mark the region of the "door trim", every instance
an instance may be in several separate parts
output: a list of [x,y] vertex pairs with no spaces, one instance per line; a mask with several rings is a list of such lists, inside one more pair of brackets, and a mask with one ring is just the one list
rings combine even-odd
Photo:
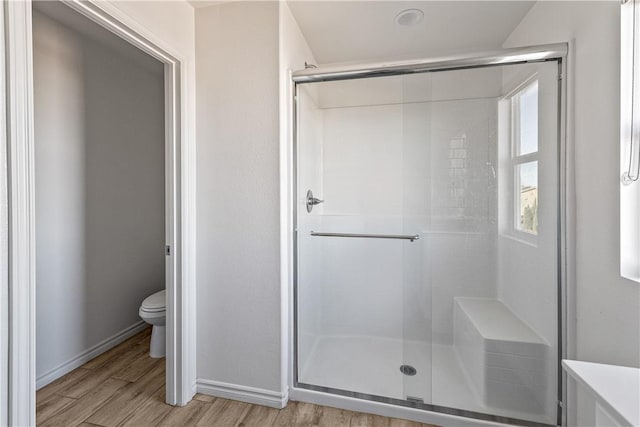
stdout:
[[5,83],[0,90],[4,91],[6,111],[6,148],[7,152],[8,268],[7,299],[8,323],[7,338],[8,356],[7,389],[7,425],[33,425],[35,421],[35,377],[35,237],[34,187],[33,98],[31,40],[31,13],[30,4],[19,2],[4,2]]
[[[4,30],[0,35],[6,51],[5,79],[0,86],[0,98],[6,98],[6,126],[8,223],[8,332],[6,338],[8,349],[8,368],[6,388],[7,404],[6,414],[0,413],[0,422],[6,421],[8,425],[35,425],[35,221],[33,83],[32,48],[32,0],[16,2],[3,2]],[[167,309],[166,402],[173,405],[184,405],[193,398],[195,379],[195,341],[195,325],[191,314],[195,292],[195,263],[188,261],[195,258],[194,142],[189,138],[185,124],[189,122],[186,98],[186,60],[111,3],[94,0],[60,0],[66,5],[163,63],[165,78],[165,201],[166,241],[173,249],[166,265]]]

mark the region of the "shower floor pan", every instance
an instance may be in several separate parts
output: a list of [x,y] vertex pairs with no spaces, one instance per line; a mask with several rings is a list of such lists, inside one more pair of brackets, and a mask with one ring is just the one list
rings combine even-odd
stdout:
[[[429,404],[538,422],[553,425],[553,421],[540,414],[532,414],[487,407],[475,393],[467,380],[452,346],[436,344],[431,345],[424,342],[407,342],[388,338],[361,336],[324,336],[317,340],[299,378],[301,383],[396,399],[418,398]],[[406,376],[399,370],[402,365],[412,365],[417,371],[414,376]]]

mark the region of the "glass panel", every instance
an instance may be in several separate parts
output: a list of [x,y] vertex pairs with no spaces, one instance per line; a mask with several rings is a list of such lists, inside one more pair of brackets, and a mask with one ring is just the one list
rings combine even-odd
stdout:
[[[341,390],[361,398],[385,398],[391,403],[406,399],[425,409],[449,408],[548,424],[555,424],[557,391],[557,116],[557,63],[541,63],[298,85],[297,279],[298,383]],[[419,235],[419,240],[319,236],[312,233]],[[537,80],[518,95],[518,108],[513,108],[514,89],[533,78]],[[306,201],[308,189],[325,202],[315,204],[308,213]],[[514,145],[521,155],[530,154],[525,163],[514,162]],[[513,131],[515,111],[520,123],[518,132]],[[536,232],[535,246],[525,237]]]
[[517,119],[519,127],[518,134],[517,155],[524,155],[538,151],[538,81],[536,80],[525,88],[517,97],[518,106]]
[[[399,79],[327,83],[300,87],[299,96],[299,146],[298,226],[299,382],[395,399],[404,399],[402,366],[404,361],[403,353],[404,279],[408,272],[403,261],[419,248],[419,243],[401,239],[313,236],[310,232],[379,235],[411,235],[412,231],[404,228],[402,197],[403,150],[402,141],[402,103],[397,103],[402,90]],[[303,202],[309,189],[323,201],[308,212]]]
[[431,359],[432,331],[431,326],[431,289],[429,281],[428,242],[425,238],[430,200],[430,170],[428,166],[433,108],[431,100],[432,84],[431,78],[426,75],[419,76],[403,76],[402,81],[403,90],[402,123],[402,202],[403,228],[405,233],[415,233],[421,236],[420,240],[409,246],[404,246],[403,259],[403,276],[402,287],[404,295],[403,306],[403,365],[415,368],[416,375],[403,375],[403,398],[418,402],[431,403],[432,366]]
[[537,234],[538,230],[538,161],[521,164],[516,166],[516,198],[517,202],[516,209],[516,226],[518,230],[532,234]]
[[[402,323],[403,315],[403,291],[398,285],[402,280],[401,260],[403,255],[403,247],[411,242],[377,239],[370,241],[366,239],[309,236],[307,227],[300,229],[301,241],[314,256],[313,271],[301,271],[301,278],[309,279],[310,273],[317,274],[315,281],[317,287],[313,289],[305,288],[300,294],[301,307],[312,308],[301,320],[301,362],[298,381],[311,384],[372,395],[403,399],[402,376],[399,369],[403,361]],[[371,222],[340,215],[323,217],[318,225],[323,231],[336,232],[382,232],[389,231],[385,224],[390,218],[379,218]],[[320,260],[316,258],[317,248],[324,254]],[[376,222],[382,226],[376,227]]]
[[[432,349],[432,404],[555,425],[557,378],[557,177],[557,64],[535,64],[445,73],[453,95],[433,103],[430,158],[431,200],[428,254],[431,264],[433,336]],[[518,95],[517,108],[513,109],[513,89],[530,80],[534,74],[537,80]],[[534,155],[534,161],[514,164],[512,149],[514,145],[521,155]],[[508,231],[515,226],[519,231],[537,235],[535,244]],[[514,112],[520,124],[517,132],[512,131]],[[440,93],[447,85],[438,82]]]

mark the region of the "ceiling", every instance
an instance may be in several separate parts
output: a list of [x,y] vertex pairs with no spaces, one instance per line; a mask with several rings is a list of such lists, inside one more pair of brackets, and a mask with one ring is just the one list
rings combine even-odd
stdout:
[[[507,38],[534,4],[534,1],[337,1],[289,0],[288,4],[319,64],[384,60],[440,56],[473,51],[499,49]],[[403,27],[395,23],[395,17],[401,10],[416,8],[424,11],[424,19],[416,25]]]

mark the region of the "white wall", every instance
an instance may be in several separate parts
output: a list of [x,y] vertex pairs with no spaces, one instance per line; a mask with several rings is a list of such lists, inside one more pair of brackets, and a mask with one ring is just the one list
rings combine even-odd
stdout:
[[275,391],[281,391],[280,199],[279,164],[279,7],[277,2],[236,2],[196,9],[196,21],[198,147],[198,283],[197,294],[198,343],[197,378],[219,381]]
[[162,64],[143,57],[135,58],[137,51],[121,42],[126,53],[113,50],[35,11],[34,16],[34,67],[35,101],[37,269],[37,376],[41,376],[100,342],[140,321],[137,311],[142,300],[150,294],[164,287],[164,150],[164,82]]
[[568,104],[571,157],[575,182],[576,280],[575,299],[576,305],[574,314],[578,333],[568,338],[576,345],[577,354],[570,355],[581,360],[640,367],[640,285],[620,277],[619,233],[620,215],[619,207],[620,163],[619,147],[620,23],[620,5],[616,2],[538,2],[506,41],[506,47],[572,41],[568,78],[569,84]]
[[290,246],[281,243],[291,239],[291,217],[288,207],[292,189],[281,183],[280,174],[287,174],[292,161],[291,142],[291,90],[289,71],[303,68],[305,60],[313,64],[314,59],[287,5],[281,2],[237,2],[196,9],[198,138],[198,284],[197,288],[198,348],[197,378],[201,380],[222,382],[280,393],[285,401],[289,377],[288,309],[291,278],[287,273],[292,254]]

